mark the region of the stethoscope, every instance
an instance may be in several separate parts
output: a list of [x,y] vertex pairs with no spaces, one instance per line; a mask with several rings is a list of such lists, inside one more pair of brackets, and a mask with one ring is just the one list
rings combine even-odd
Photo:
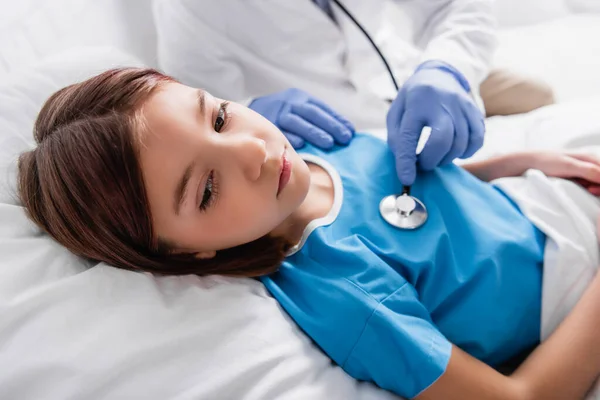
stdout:
[[[419,228],[427,221],[428,213],[424,204],[418,199],[410,194],[411,187],[405,185],[400,195],[393,194],[384,197],[379,204],[379,208],[382,218],[392,226],[402,229],[413,230]],[[387,60],[366,30],[342,4],[337,0],[332,0],[340,9],[363,33],[379,56],[385,66],[397,93],[400,87],[397,83]]]

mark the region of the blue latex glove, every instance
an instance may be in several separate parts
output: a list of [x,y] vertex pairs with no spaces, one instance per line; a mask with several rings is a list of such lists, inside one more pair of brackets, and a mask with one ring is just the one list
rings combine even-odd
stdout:
[[[423,170],[430,170],[439,165],[449,164],[456,158],[467,158],[474,154],[483,144],[485,128],[483,115],[470,95],[470,87],[463,75],[450,65],[439,61],[429,61],[420,65],[415,72],[403,85],[387,114],[388,144],[395,157],[397,175],[403,185],[412,185],[415,179],[417,158],[420,166]],[[421,132],[424,126],[431,126],[431,134],[421,153],[417,156],[416,149]]]
[[345,145],[349,143],[355,133],[355,129],[351,122],[333,110],[326,104],[305,92],[298,89],[292,88],[270,95],[257,98],[250,103],[249,107],[265,117],[280,129],[294,148],[303,147],[306,141],[318,147],[325,149],[331,148],[335,142]]

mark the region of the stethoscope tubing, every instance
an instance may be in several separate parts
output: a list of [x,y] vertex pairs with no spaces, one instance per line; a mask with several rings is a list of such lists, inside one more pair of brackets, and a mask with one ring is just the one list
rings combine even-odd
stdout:
[[[391,225],[401,229],[416,229],[423,225],[428,219],[428,213],[424,204],[418,199],[410,195],[410,186],[404,186],[401,195],[390,195],[383,198],[380,203],[379,207],[382,218]],[[355,24],[368,40],[373,48],[376,52],[385,66],[396,91],[399,92],[399,86],[395,78],[391,68],[386,58],[367,31],[339,0],[332,0],[347,17]],[[403,205],[407,199],[411,199],[413,202],[410,210],[402,209]]]

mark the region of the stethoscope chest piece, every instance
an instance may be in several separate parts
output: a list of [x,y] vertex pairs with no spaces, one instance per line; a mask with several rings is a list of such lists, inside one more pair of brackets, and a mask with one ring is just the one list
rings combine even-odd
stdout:
[[381,215],[389,224],[398,228],[410,230],[417,229],[425,223],[427,219],[427,211],[423,203],[414,197],[405,193],[400,195],[391,195],[384,197],[381,201],[379,206]]

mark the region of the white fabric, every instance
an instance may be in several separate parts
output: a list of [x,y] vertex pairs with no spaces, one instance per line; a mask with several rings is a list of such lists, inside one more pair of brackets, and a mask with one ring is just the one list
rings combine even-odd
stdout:
[[591,12],[600,13],[600,3],[596,0],[565,0],[571,10],[573,11],[582,13],[587,12]]
[[569,8],[564,0],[496,0],[494,3],[494,9],[500,26],[505,27],[511,27],[527,25],[532,25],[560,18],[569,13]]
[[556,104],[544,107],[529,113],[509,116],[498,116],[486,119],[486,133],[484,145],[474,156],[466,160],[455,160],[459,165],[466,162],[486,159],[493,156],[524,150],[543,150],[576,149],[589,146],[600,146],[600,120],[597,113],[600,108],[600,95],[595,97],[583,98],[569,102]]
[[300,331],[258,281],[247,279],[180,277],[155,278],[149,275],[118,270],[102,264],[91,265],[74,256],[37,229],[27,218],[15,198],[15,161],[18,153],[32,146],[32,123],[44,100],[57,89],[113,66],[140,64],[136,60],[112,49],[74,49],[44,62],[34,69],[11,75],[11,82],[0,86],[0,264],[0,398],[26,400],[49,399],[249,399],[324,399],[389,400],[397,398],[369,384],[355,381],[337,367]]
[[314,164],[322,168],[329,176],[333,184],[334,199],[329,212],[325,216],[313,220],[306,226],[298,243],[290,248],[287,253],[287,256],[291,256],[300,250],[304,245],[306,241],[313,231],[319,227],[329,225],[336,220],[343,203],[343,184],[338,172],[329,162],[315,155],[306,153],[299,153],[305,162]]
[[[333,9],[339,28],[313,1],[305,0],[289,2],[274,0],[240,2],[236,0],[209,1],[187,0],[161,0],[156,2],[154,11],[158,32],[158,52],[161,68],[188,84],[203,87],[218,96],[235,99],[260,96],[293,87],[303,89],[322,99],[354,122],[358,129],[384,127],[388,105],[384,100],[396,95],[383,64],[365,37],[351,21],[334,5]],[[371,35],[388,59],[399,83],[405,81],[420,62],[430,59],[441,59],[457,67],[467,78],[475,91],[486,74],[495,45],[493,32],[494,24],[491,0],[436,0],[432,1],[358,0],[344,0],[343,3]]]

